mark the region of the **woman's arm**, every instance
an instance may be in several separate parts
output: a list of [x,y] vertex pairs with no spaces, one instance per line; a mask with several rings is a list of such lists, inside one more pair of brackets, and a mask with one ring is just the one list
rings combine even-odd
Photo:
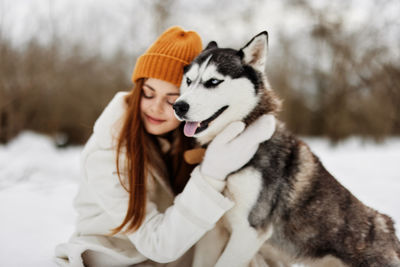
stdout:
[[173,205],[166,210],[163,215],[155,211],[147,214],[144,223],[136,232],[129,236],[130,240],[136,245],[138,250],[144,255],[158,262],[167,262],[176,260],[201,238],[208,230],[212,229],[217,221],[221,218],[223,214],[233,206],[233,202],[211,187],[202,177],[197,167],[192,173],[191,177],[183,192],[176,197]]
[[[148,201],[145,220],[138,230],[128,236],[139,252],[151,260],[162,263],[174,261],[187,251],[190,247],[198,241],[206,231],[210,230],[223,214],[233,206],[232,201],[225,197],[206,182],[203,178],[197,167],[192,173],[191,177],[183,192],[176,197],[173,205],[163,213],[159,213],[154,203]],[[116,173],[114,160],[115,156],[113,151],[101,149],[90,153],[84,163],[85,175],[89,189],[97,202],[112,219],[116,227],[120,225],[125,217],[128,206],[129,195],[121,185]]]

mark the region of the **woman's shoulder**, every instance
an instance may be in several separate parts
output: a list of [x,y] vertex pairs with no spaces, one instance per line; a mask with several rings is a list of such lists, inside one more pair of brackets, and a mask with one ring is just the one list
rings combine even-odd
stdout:
[[100,146],[106,148],[110,148],[114,146],[114,141],[117,138],[123,123],[123,116],[126,109],[126,105],[125,98],[129,92],[118,92],[109,103],[96,121],[93,128],[93,135],[97,142]]

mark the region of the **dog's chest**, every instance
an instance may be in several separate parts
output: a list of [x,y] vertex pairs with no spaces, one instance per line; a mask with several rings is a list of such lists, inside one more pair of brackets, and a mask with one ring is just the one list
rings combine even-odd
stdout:
[[253,167],[248,167],[238,172],[231,175],[227,178],[227,185],[224,194],[230,198],[235,202],[235,206],[225,214],[224,221],[229,225],[225,225],[229,228],[240,227],[249,227],[249,222],[248,220],[249,214],[257,202],[260,192],[262,188],[262,174]]

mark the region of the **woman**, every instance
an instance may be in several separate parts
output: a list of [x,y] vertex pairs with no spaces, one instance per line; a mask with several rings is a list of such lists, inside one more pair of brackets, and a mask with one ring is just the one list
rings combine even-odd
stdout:
[[[202,163],[194,169],[182,159],[184,151],[192,147],[193,140],[183,136],[181,124],[174,116],[172,105],[179,94],[179,87],[183,74],[183,66],[189,64],[202,49],[201,39],[196,32],[183,30],[179,27],[172,27],[164,32],[148,50],[137,61],[132,78],[136,86],[128,93],[118,93],[109,104],[95,123],[93,133],[84,148],[81,160],[82,178],[79,192],[74,203],[78,216],[75,232],[68,243],[56,247],[56,262],[64,266],[156,266],[160,263],[172,262],[176,266],[190,266],[191,258],[190,248],[215,224],[224,213],[232,207],[233,202],[220,193],[225,185],[225,177],[245,164],[256,151],[250,148],[245,154],[242,147],[254,147],[263,140],[254,140],[252,131],[263,130],[262,122],[255,128],[243,132],[243,123],[239,122],[232,123],[209,145]],[[239,148],[241,153],[226,155],[225,151],[232,151],[232,143]]]

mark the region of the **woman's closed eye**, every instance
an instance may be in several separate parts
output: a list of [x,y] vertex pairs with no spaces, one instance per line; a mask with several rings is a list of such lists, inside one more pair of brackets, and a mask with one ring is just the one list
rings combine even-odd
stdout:
[[151,90],[143,88],[142,92],[142,96],[147,99],[150,99],[154,97],[154,92]]
[[179,96],[169,96],[167,99],[167,103],[172,106],[175,102],[176,100]]
[[151,99],[155,96],[150,95],[146,95],[146,93],[144,93],[142,94],[144,98],[149,99]]

